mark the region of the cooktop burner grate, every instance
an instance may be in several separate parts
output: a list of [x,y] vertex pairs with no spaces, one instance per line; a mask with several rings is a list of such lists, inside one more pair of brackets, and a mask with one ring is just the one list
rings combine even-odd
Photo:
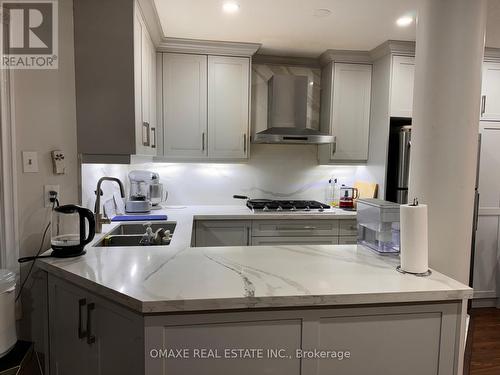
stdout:
[[331,207],[318,201],[298,200],[275,200],[257,199],[247,201],[247,207],[254,210],[273,211],[300,211],[321,210],[328,209]]

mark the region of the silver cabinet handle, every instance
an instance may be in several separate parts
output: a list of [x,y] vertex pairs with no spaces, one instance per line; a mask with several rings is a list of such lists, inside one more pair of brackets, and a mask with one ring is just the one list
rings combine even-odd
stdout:
[[485,113],[486,99],[486,95],[482,95],[481,100],[481,115],[482,117]]
[[205,132],[203,132],[202,135],[202,151],[205,151]]
[[143,122],[142,131],[142,140],[143,146],[150,146],[150,124],[147,122]]
[[298,228],[299,227],[282,227],[278,226],[277,228],[276,226],[276,230],[281,231],[286,231],[303,230],[313,230],[317,229],[316,227],[312,226],[306,226]]
[[334,143],[332,145],[332,156],[336,153],[337,143],[337,138],[338,137],[334,136]]
[[157,128],[153,127],[151,129],[151,139],[152,137],[151,146],[149,147],[153,148],[156,148],[156,129]]
[[243,135],[244,148],[244,152],[246,155],[247,149],[247,135],[245,132]]
[[251,242],[250,237],[250,227],[245,228],[247,229],[247,241],[246,245],[249,246],[250,246]]

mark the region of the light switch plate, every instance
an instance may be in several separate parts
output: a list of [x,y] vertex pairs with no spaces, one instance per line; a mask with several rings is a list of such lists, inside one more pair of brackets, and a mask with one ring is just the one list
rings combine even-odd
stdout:
[[23,167],[23,172],[26,173],[35,173],[39,172],[38,165],[38,157],[37,152],[29,151],[23,151],[22,153]]

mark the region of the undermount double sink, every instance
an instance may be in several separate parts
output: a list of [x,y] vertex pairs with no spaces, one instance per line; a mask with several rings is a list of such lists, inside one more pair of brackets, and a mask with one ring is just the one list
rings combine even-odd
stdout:
[[[114,228],[113,230],[104,235],[102,239],[93,246],[97,247],[127,247],[142,246],[141,241],[148,225],[145,225],[146,222],[138,222],[134,223],[123,223]],[[166,231],[170,231],[170,240],[174,232],[176,226],[176,222],[154,222],[149,225],[154,233],[155,231],[162,228]],[[169,241],[167,244],[163,243],[163,246],[167,245],[171,242]],[[161,246],[151,244],[150,246]]]

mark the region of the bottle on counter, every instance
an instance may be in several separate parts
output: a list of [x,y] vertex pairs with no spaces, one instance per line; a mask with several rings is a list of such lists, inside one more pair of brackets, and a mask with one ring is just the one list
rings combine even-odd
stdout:
[[331,178],[328,185],[327,190],[326,202],[332,207],[337,207],[339,206],[340,194],[340,186],[339,186],[337,178]]
[[332,201],[331,205],[334,207],[339,207],[340,195],[340,186],[339,186],[337,178],[334,179],[333,190]]

